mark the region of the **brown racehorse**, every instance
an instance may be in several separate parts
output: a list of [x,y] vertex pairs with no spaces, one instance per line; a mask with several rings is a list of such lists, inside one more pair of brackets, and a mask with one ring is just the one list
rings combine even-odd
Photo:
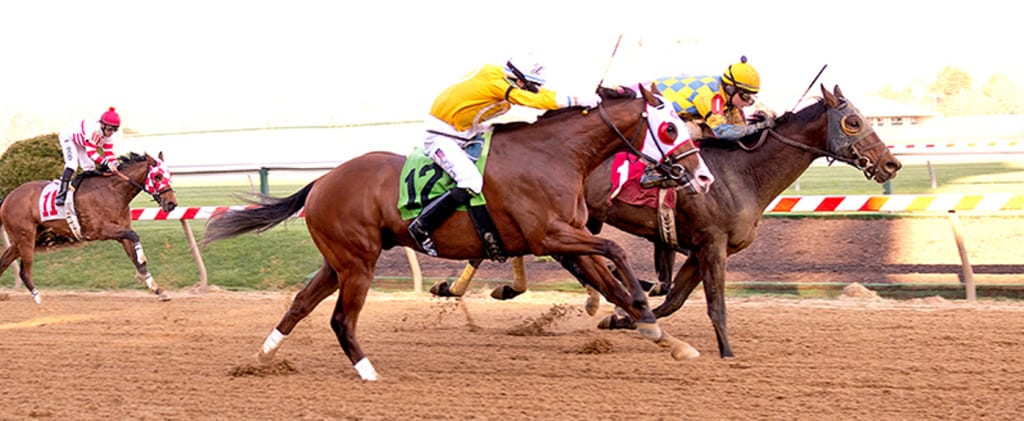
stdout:
[[[882,183],[894,178],[901,165],[855,107],[843,95],[837,85],[832,93],[821,86],[823,99],[794,113],[788,113],[778,118],[774,128],[742,139],[743,151],[730,142],[706,142],[702,154],[716,177],[716,182],[707,195],[682,197],[676,203],[675,222],[678,244],[670,245],[660,239],[657,210],[615,201],[608,205],[609,189],[608,175],[612,170],[612,160],[607,160],[586,179],[586,199],[591,218],[587,225],[596,234],[604,222],[629,233],[651,240],[655,245],[655,264],[661,284],[670,291],[664,303],[654,310],[657,317],[665,317],[678,310],[696,286],[703,279],[708,312],[716,333],[721,358],[734,356],[727,338],[724,293],[726,257],[747,248],[754,240],[756,227],[768,205],[803,174],[814,160],[822,157],[843,162],[861,170],[867,178]],[[525,278],[517,275],[516,287],[502,286],[491,295],[497,298],[508,298],[525,291]],[[604,318],[600,325],[605,328],[632,328],[632,319],[615,315]],[[676,252],[687,253],[687,259],[671,283]],[[466,279],[460,278],[452,288],[464,292]],[[589,300],[588,307],[596,309],[597,302]]]
[[[696,357],[694,348],[660,330],[645,295],[629,268],[624,250],[614,242],[593,236],[584,228],[587,212],[583,195],[583,177],[617,151],[642,148],[642,144],[676,136],[683,125],[667,102],[640,86],[641,97],[607,98],[599,107],[588,112],[577,108],[545,113],[536,123],[502,130],[496,127],[484,179],[484,195],[508,255],[557,255],[579,266],[587,282],[637,320],[639,334],[663,346],[671,347],[673,358],[681,359]],[[209,220],[203,244],[249,232],[270,229],[302,209],[310,235],[324,257],[324,263],[303,290],[298,293],[286,314],[267,338],[259,355],[263,361],[271,358],[294,326],[335,290],[341,290],[330,324],[341,346],[363,380],[377,380],[377,374],[356,338],[356,324],[374,275],[375,265],[382,250],[396,246],[417,247],[408,233],[408,221],[403,220],[397,207],[404,156],[376,151],[346,162],[287,198],[263,198],[260,207],[225,212]],[[472,234],[475,230],[466,212],[458,212],[433,233],[440,257],[461,260],[486,257],[480,239]],[[692,153],[679,162],[692,174],[710,184],[711,178],[698,154]],[[625,274],[627,292],[599,257],[611,259]],[[685,135],[686,142],[678,148],[697,150]]]
[[[41,180],[28,182],[17,187],[0,202],[0,222],[13,244],[0,255],[0,275],[17,259],[21,261],[20,274],[21,279],[38,304],[40,299],[31,274],[35,250],[45,251],[86,241],[113,240],[119,241],[137,269],[136,279],[144,283],[163,301],[170,299],[156,284],[147,269],[146,260],[139,237],[131,228],[130,202],[142,191],[148,192],[166,213],[176,208],[176,198],[171,187],[170,175],[163,162],[162,152],[156,157],[132,154],[120,158],[119,177],[108,173],[83,177],[74,194],[74,203],[80,224],[81,240],[77,239],[66,219],[42,221],[38,204],[42,191],[49,181]],[[52,206],[52,196],[47,204]]]

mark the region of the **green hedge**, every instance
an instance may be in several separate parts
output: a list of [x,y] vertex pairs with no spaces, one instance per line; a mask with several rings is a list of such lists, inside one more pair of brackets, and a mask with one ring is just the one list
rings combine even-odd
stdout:
[[64,164],[57,134],[53,133],[16,142],[10,146],[0,158],[0,197],[4,197],[17,187],[29,181],[44,179],[52,179],[60,177]]

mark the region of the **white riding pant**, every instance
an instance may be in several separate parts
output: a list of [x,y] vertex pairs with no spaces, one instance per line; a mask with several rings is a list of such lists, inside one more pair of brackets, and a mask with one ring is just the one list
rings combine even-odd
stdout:
[[[447,173],[455,180],[458,187],[467,189],[476,194],[482,193],[483,177],[472,161],[454,138],[427,131],[424,143],[425,153]],[[467,139],[472,137],[475,133],[457,131],[449,125],[429,115],[425,123],[426,129]]]
[[74,170],[81,167],[83,171],[95,170],[97,165],[88,157],[83,146],[77,144],[69,137],[59,136],[59,141],[61,146],[64,162],[64,167]]

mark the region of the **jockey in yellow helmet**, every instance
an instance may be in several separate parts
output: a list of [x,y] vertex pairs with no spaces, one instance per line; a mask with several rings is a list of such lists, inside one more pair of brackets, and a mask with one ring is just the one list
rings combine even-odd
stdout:
[[736,63],[729,65],[720,76],[694,76],[686,75],[661,78],[654,81],[656,85],[666,99],[670,100],[678,113],[686,121],[702,120],[715,134],[718,139],[735,140],[749,134],[772,126],[773,122],[769,119],[749,124],[742,109],[756,103],[756,95],[760,89],[760,79],[756,70],[749,64],[745,56]]
[[[675,109],[684,121],[702,122],[710,128],[718,139],[737,140],[747,135],[773,126],[775,121],[769,116],[759,112],[755,121],[748,121],[743,111],[744,107],[752,106],[756,101],[756,95],[760,89],[760,78],[758,72],[748,63],[746,57],[742,56],[739,62],[729,65],[721,75],[685,75],[659,78],[653,82],[665,98],[672,102]],[[644,174],[640,183],[645,188],[657,186],[664,180],[663,176],[649,168]]]
[[449,217],[459,205],[466,202],[474,195],[482,192],[483,178],[463,148],[471,146],[473,139],[487,131],[486,121],[506,113],[514,105],[543,110],[552,110],[573,106],[596,107],[601,99],[595,92],[575,96],[560,94],[543,87],[545,66],[531,54],[522,56],[510,58],[503,65],[487,64],[475,70],[461,80],[442,91],[433,103],[426,121],[425,153],[456,181],[456,187],[425,206],[422,212],[409,226],[410,234],[424,252],[432,256],[438,255],[429,234]]

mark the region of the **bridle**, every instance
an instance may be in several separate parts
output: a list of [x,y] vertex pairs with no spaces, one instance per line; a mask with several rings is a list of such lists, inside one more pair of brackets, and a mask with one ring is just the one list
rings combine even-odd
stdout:
[[827,108],[827,144],[828,150],[806,145],[783,135],[771,128],[763,130],[757,144],[750,146],[738,143],[743,150],[751,151],[757,149],[769,136],[786,145],[806,151],[819,156],[825,156],[830,164],[835,161],[840,161],[861,170],[868,178],[872,178],[877,171],[877,163],[872,162],[864,153],[877,148],[885,148],[884,144],[876,136],[875,141],[867,145],[860,146],[861,141],[875,133],[872,127],[866,124],[865,120],[858,110],[845,99],[840,98],[840,105]]
[[[173,192],[173,188],[169,187],[159,191],[155,192],[148,190],[144,185],[122,173],[118,171],[117,175],[137,189],[150,195],[156,203],[162,207],[165,201],[163,195],[170,192]],[[153,166],[147,162],[147,163],[147,177]]]
[[[655,167],[658,171],[679,184],[688,184],[690,180],[686,168],[676,162],[692,154],[698,153],[699,149],[695,147],[675,155],[668,160],[668,153],[664,150],[658,139],[661,133],[655,133],[653,126],[650,121],[651,114],[646,109],[651,106],[644,100],[645,108],[639,115],[643,121],[630,141],[615,125],[608,116],[602,103],[597,108],[602,121],[610,128],[632,153],[648,164]],[[650,157],[638,149],[635,144],[644,133],[644,127],[651,137],[661,156],[660,160]],[[655,106],[659,109],[666,106],[666,102],[659,97],[660,104]],[[663,130],[675,130],[678,136],[679,127],[659,129],[659,132]]]

